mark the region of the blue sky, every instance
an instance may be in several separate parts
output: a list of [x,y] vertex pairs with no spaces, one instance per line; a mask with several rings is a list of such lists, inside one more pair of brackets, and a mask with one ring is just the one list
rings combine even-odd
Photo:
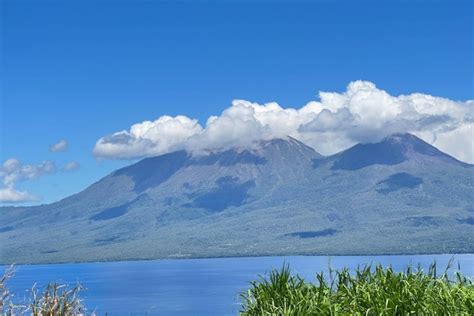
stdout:
[[[129,128],[134,123],[157,118],[164,114],[175,115],[181,114],[198,119],[202,125],[210,115],[219,115],[236,97],[261,103],[276,101],[282,106],[299,107],[316,98],[318,91],[345,91],[348,83],[359,79],[370,80],[392,95],[420,92],[456,100],[473,99],[473,11],[472,1],[363,1],[261,2],[233,1],[211,2],[206,1],[174,3],[147,1],[43,1],[5,0],[1,6],[2,58],[1,70],[2,90],[0,121],[0,162],[15,157],[28,165],[51,159],[60,167],[69,161],[77,161],[82,167],[74,172],[58,172],[29,181],[17,182],[16,187],[42,197],[41,203],[54,201],[78,191],[129,161],[98,161],[91,153],[99,137]],[[68,151],[49,153],[49,146],[64,138],[69,142]]]

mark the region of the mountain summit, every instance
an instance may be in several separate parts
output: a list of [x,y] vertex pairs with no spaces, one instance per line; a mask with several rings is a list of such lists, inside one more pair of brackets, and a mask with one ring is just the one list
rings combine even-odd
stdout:
[[362,144],[358,144],[332,157],[334,161],[333,169],[355,170],[374,165],[395,165],[413,159],[420,159],[430,163],[437,161],[447,162],[462,165],[467,165],[440,151],[417,137],[410,134],[395,134],[384,139],[380,142],[376,143]]
[[0,240],[2,244],[1,263],[25,263],[223,256],[321,254],[386,254],[452,252],[472,252],[474,243],[472,231],[474,196],[474,170],[471,165],[460,162],[410,134],[397,134],[372,144],[359,144],[333,156],[323,157],[311,148],[291,137],[258,142],[250,149],[233,148],[221,151],[209,151],[196,154],[180,151],[145,159],[114,172],[77,194],[52,204],[33,207],[5,207],[0,209]]

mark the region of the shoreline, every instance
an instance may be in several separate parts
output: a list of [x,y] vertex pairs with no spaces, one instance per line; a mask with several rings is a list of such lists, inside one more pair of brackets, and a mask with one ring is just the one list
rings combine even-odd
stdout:
[[139,262],[161,261],[202,260],[232,259],[259,258],[293,257],[325,257],[329,258],[334,257],[384,257],[407,256],[450,256],[454,258],[457,255],[472,255],[474,258],[474,253],[424,253],[420,254],[412,253],[406,253],[404,254],[357,254],[343,255],[345,254],[338,255],[310,254],[282,255],[280,254],[274,255],[260,255],[238,256],[220,256],[198,257],[187,257],[165,258],[158,258],[140,259],[135,258],[120,260],[87,261],[67,261],[61,262],[39,263],[0,263],[0,269],[4,269],[10,266],[42,266],[77,264],[97,264],[116,263]]

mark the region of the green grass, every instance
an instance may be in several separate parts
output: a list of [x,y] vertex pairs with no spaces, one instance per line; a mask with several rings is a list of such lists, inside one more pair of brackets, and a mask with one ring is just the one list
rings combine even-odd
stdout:
[[261,276],[260,280],[252,282],[249,290],[241,294],[244,301],[240,315],[474,315],[474,286],[472,282],[458,272],[449,277],[448,271],[450,265],[441,275],[437,275],[436,264],[432,264],[426,273],[419,266],[416,270],[411,267],[406,268],[404,272],[396,272],[390,267],[384,269],[381,265],[360,267],[352,275],[347,268],[337,271],[330,271],[328,278],[322,273],[316,274],[316,283],[308,283],[300,277],[291,274],[288,266],[284,266],[281,270],[274,270],[266,277]]

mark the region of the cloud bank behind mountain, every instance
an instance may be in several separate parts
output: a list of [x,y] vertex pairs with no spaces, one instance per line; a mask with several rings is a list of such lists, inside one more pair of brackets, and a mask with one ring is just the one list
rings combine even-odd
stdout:
[[349,83],[345,92],[319,92],[319,100],[311,101],[300,108],[285,108],[274,102],[259,104],[244,100],[236,100],[218,116],[210,116],[204,126],[200,126],[198,120],[184,116],[173,117],[165,115],[153,121],[146,121],[132,125],[129,129],[115,132],[100,138],[96,143],[93,152],[98,159],[132,159],[162,154],[181,149],[197,152],[204,150],[223,149],[234,147],[251,147],[255,141],[290,136],[298,139],[311,146],[322,154],[329,155],[345,149],[357,143],[375,142],[393,133],[412,133],[449,154],[463,161],[470,163],[474,162],[474,144],[473,140],[474,114],[474,100],[457,101],[420,93],[415,93],[407,95],[393,96],[369,81],[356,81]]

